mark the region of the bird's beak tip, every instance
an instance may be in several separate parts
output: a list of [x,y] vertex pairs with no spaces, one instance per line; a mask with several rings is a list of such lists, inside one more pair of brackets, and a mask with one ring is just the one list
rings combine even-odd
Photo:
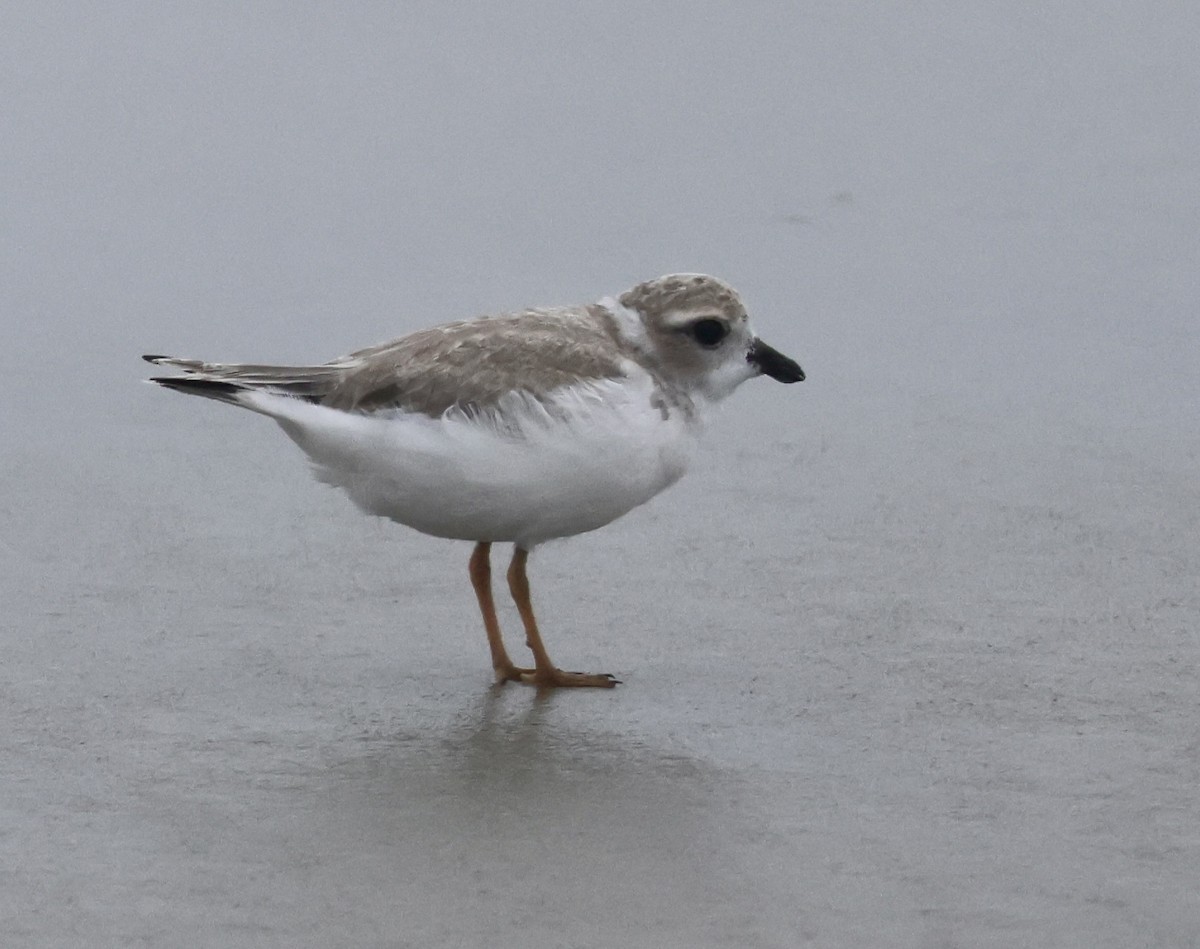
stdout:
[[747,353],[747,361],[758,368],[760,372],[778,381],[788,384],[804,381],[807,377],[799,364],[756,337]]

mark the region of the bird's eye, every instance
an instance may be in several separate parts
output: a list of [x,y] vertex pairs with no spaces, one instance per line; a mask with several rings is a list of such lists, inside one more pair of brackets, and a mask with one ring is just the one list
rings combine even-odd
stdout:
[[717,346],[729,333],[728,327],[720,320],[708,318],[699,320],[690,325],[690,333],[700,345],[709,348]]

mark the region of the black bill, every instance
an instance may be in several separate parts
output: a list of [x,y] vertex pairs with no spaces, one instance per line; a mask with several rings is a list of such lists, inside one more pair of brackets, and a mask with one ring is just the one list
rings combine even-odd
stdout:
[[754,338],[746,357],[748,362],[757,367],[764,374],[783,383],[793,383],[805,380],[805,374],[800,365],[765,343],[760,339]]

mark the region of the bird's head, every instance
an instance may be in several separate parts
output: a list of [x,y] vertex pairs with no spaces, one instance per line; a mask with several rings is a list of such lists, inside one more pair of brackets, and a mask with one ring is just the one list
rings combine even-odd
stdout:
[[706,274],[670,274],[636,285],[619,297],[620,304],[640,315],[648,342],[664,371],[714,401],[724,398],[743,382],[760,374],[785,383],[801,382],[806,376],[799,365],[759,339],[751,328],[748,315],[738,293],[725,282]]

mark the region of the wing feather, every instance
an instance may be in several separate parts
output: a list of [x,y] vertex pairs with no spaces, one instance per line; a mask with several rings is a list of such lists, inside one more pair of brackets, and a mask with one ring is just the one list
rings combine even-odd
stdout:
[[145,356],[148,361],[180,370],[184,376],[233,384],[242,388],[279,392],[338,409],[359,412],[412,411],[435,417],[453,408],[484,408],[496,405],[505,394],[518,390],[538,399],[572,382],[612,379],[624,376],[625,356],[612,318],[602,306],[586,306],[531,310],[446,324],[361,350],[319,366],[284,366],[212,363],[161,356]]

